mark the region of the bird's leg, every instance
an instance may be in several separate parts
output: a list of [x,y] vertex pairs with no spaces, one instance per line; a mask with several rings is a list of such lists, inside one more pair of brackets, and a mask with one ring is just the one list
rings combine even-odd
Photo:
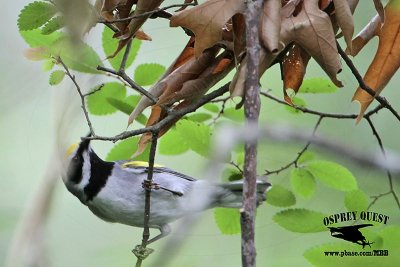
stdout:
[[[137,245],[132,251],[136,257],[143,260],[155,250],[152,249],[147,247],[145,248],[141,245]],[[167,224],[156,228],[158,228],[160,230],[160,234],[151,239],[147,241],[147,245],[156,241],[168,235],[171,231],[170,226]]]
[[171,229],[169,225],[167,224],[164,225],[158,228],[160,230],[160,234],[149,240],[147,243],[148,244],[152,243],[168,235],[171,231]]

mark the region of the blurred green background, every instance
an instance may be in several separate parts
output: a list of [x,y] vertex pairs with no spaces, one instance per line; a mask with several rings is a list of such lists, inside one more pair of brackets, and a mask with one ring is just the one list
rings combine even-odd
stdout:
[[[1,30],[2,34],[0,71],[2,79],[0,93],[0,190],[0,263],[4,261],[14,231],[26,204],[30,202],[43,178],[46,166],[60,130],[58,118],[63,106],[76,106],[77,113],[61,124],[69,125],[68,131],[62,131],[61,136],[67,142],[74,142],[87,132],[87,126],[79,109],[75,90],[66,78],[59,87],[49,87],[48,74],[41,71],[41,63],[28,61],[23,55],[24,50],[28,47],[18,33],[16,22],[19,12],[29,1],[4,2]],[[59,267],[110,266],[133,266],[136,259],[130,250],[141,241],[142,230],[122,225],[106,223],[98,219],[66,190],[60,179],[59,180],[48,223],[45,230],[47,253],[51,266]],[[272,217],[279,209],[264,203],[257,211],[257,256],[258,266],[311,266],[302,255],[307,248],[333,241],[327,232],[312,234],[295,234],[282,229],[272,221]],[[227,236],[220,233],[215,223],[212,210],[205,212],[188,236],[182,249],[172,261],[170,266],[241,266],[240,245],[240,235]],[[135,64],[156,62],[168,66],[181,49],[186,37],[180,29],[169,29],[167,21],[160,22],[152,20],[144,26],[144,31],[152,36],[153,42],[143,42]],[[365,121],[356,126],[354,121],[325,119],[322,124],[319,133],[368,153],[378,151],[377,143]],[[341,113],[356,113],[359,107],[350,101],[357,84],[345,65],[339,77],[346,85],[335,94],[302,95],[310,108],[322,111]],[[339,162],[351,170],[358,180],[360,188],[370,196],[388,191],[387,177],[383,171],[357,166],[347,159],[317,150],[320,158]],[[282,144],[267,140],[260,145],[259,173],[282,166],[293,159],[304,144]],[[310,132],[318,118],[304,114],[295,115],[287,112],[283,106],[268,100],[263,100],[261,120],[263,125],[279,122],[284,122]],[[304,207],[330,214],[345,210],[343,203],[344,194],[318,186],[316,197],[309,201],[300,199],[295,207]],[[191,152],[183,155],[170,157],[157,155],[157,162],[192,176],[201,178],[207,160]],[[383,110],[373,119],[388,151],[400,152],[400,145],[397,139],[400,134],[400,125],[388,111]],[[120,114],[93,118],[97,131],[103,135],[111,135],[123,131],[126,125],[126,117]],[[390,195],[382,198],[371,210],[390,215],[389,224],[400,224],[399,211]],[[263,88],[272,88],[274,94],[280,97],[282,85],[278,68],[274,67],[265,73],[262,79]],[[375,13],[372,1],[362,1],[356,13],[356,33],[360,30]],[[377,46],[377,39],[373,39],[354,61],[361,73],[365,73]],[[397,87],[400,81],[400,76],[396,74],[383,93],[399,111],[400,92]],[[100,24],[88,37],[88,41],[104,59],[100,41],[102,28]],[[97,141],[94,146],[103,158],[113,144]],[[270,178],[275,183],[289,186],[289,172],[284,172],[278,176]],[[307,77],[326,76],[312,61],[307,72]],[[79,77],[84,87],[93,85],[94,78]],[[160,248],[167,242],[163,240],[151,246],[156,249]],[[143,266],[150,266],[152,260],[157,258],[156,252]],[[69,94],[73,96],[71,102],[62,103]],[[172,235],[179,235],[176,222]],[[395,177],[395,187],[399,189],[398,177]]]

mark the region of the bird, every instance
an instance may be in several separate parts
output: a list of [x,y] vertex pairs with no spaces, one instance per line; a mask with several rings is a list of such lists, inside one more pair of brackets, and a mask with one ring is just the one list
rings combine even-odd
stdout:
[[[104,161],[95,153],[90,144],[90,139],[84,139],[80,142],[70,146],[66,151],[67,165],[67,170],[61,177],[67,189],[85,205],[94,215],[107,222],[118,223],[136,227],[144,227],[145,193],[144,183],[148,175],[149,166],[147,162],[126,160],[116,161]],[[198,212],[215,207],[236,208],[242,208],[242,194],[243,180],[218,184],[203,180],[197,180],[189,176],[160,165],[154,165],[150,201],[150,213],[148,227],[158,229],[161,233],[147,241],[148,245],[166,236],[171,232],[170,223],[188,214]],[[257,179],[256,190],[257,206],[266,200],[266,190],[270,188],[270,183],[265,180]]]

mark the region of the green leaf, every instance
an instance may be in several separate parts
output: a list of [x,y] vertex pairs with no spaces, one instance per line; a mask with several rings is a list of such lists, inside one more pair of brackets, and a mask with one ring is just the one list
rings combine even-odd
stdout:
[[[108,56],[112,55],[116,50],[118,46],[119,40],[120,39],[113,38],[114,33],[112,30],[105,26],[102,35],[102,44],[104,53]],[[129,55],[127,59],[125,68],[127,69],[128,67],[132,65],[133,62],[136,57],[138,52],[141,45],[141,41],[135,38],[132,43]],[[116,70],[118,70],[121,64],[126,48],[124,48],[113,58],[108,58],[108,60],[112,67]]]
[[293,232],[302,233],[310,233],[326,231],[328,229],[323,225],[323,220],[326,215],[322,213],[315,211],[304,209],[288,209],[278,213],[273,216],[273,220],[279,225],[285,229]]
[[65,25],[63,17],[59,16],[53,18],[41,29],[41,33],[44,35],[47,35],[52,33],[60,29]]
[[54,67],[55,63],[53,59],[48,59],[50,60],[45,60],[47,61],[43,62],[42,69],[44,71],[49,71]]
[[19,15],[18,22],[17,22],[19,30],[22,31],[32,30],[37,28],[41,26],[51,19],[56,12],[56,9],[54,5],[48,3],[35,1],[35,2],[29,4],[22,9]]
[[[118,110],[126,114],[126,115],[130,115],[137,103],[136,98],[140,98],[140,96],[132,95],[124,99],[123,100],[114,98],[107,98],[108,103]],[[134,120],[144,125],[145,125],[147,121],[147,117],[145,115],[141,114]],[[136,104],[132,104],[132,102],[136,103]]]
[[[302,107],[306,107],[306,102],[302,99],[296,96],[292,98],[292,101],[295,106]],[[285,109],[288,111],[294,114],[298,114],[303,112],[302,111],[295,108],[291,106],[287,106],[286,104]]]
[[281,207],[288,207],[293,205],[296,203],[296,199],[294,195],[291,191],[280,185],[273,185],[267,194],[267,203],[268,203],[274,206]]
[[244,114],[243,109],[227,108],[225,110],[224,108],[223,117],[224,117],[237,122],[243,122],[244,120]]
[[[132,155],[136,152],[139,139],[139,137],[133,137],[126,139],[119,142],[110,150],[106,158],[107,162],[108,161],[127,160],[131,158]],[[133,160],[144,161],[148,161],[149,157],[149,145],[144,152]]]
[[[359,229],[366,238],[366,240],[372,243],[370,249],[368,245],[363,249],[360,245],[348,242],[338,241],[334,243],[324,244],[311,248],[305,251],[304,256],[313,266],[322,267],[353,266],[397,266],[400,261],[400,253],[390,253],[393,251],[398,251],[398,241],[400,237],[400,231],[391,231],[396,227],[400,230],[398,226],[391,226],[383,228],[385,229],[379,233],[379,235],[371,231],[372,227]],[[388,250],[389,256],[373,256],[376,249],[381,249]],[[355,252],[360,253],[372,253],[372,256],[350,255],[348,255]],[[333,254],[338,251],[338,256]]]
[[[304,256],[313,266],[322,267],[352,266],[375,266],[371,264],[371,259],[377,257],[364,257],[348,256],[344,256],[344,255],[345,251],[350,252],[356,251],[360,251],[360,246],[349,242],[334,242],[336,243],[331,243],[313,247],[305,251]],[[338,252],[338,256],[331,255],[330,256],[329,252]],[[343,256],[340,256],[342,252]],[[386,258],[384,257],[378,257],[381,258]],[[362,263],[364,260],[364,264]]]
[[346,209],[349,211],[366,211],[369,203],[369,200],[366,194],[362,191],[358,189],[359,190],[355,190],[347,192],[346,192],[344,201]]
[[49,47],[57,40],[61,38],[62,34],[58,32],[54,32],[48,35],[44,35],[42,34],[40,29],[34,29],[36,30],[26,31],[20,31],[20,33],[23,38],[27,44],[31,47]]
[[220,111],[220,107],[219,109],[218,105],[212,103],[208,103],[204,105],[203,104],[203,108],[209,111],[214,113],[218,113]]
[[117,109],[112,105],[110,103],[108,99],[112,98],[114,99],[121,100],[125,98],[126,92],[125,86],[123,84],[115,82],[106,83],[101,89],[102,90],[95,92],[97,93],[92,94],[87,97],[87,105],[90,113],[96,115],[105,115],[114,113]]
[[209,114],[205,113],[195,113],[197,114],[190,115],[186,117],[189,120],[199,122],[203,122],[208,120],[212,118],[213,117]]
[[323,78],[312,78],[304,80],[299,90],[299,93],[333,93],[337,91],[337,87],[333,84],[331,80]]
[[236,162],[236,163],[238,166],[242,166],[244,163],[244,152],[242,149],[241,151],[237,153]]
[[208,157],[210,146],[210,142],[211,132],[210,127],[204,124],[187,120],[180,120],[176,125],[176,130],[178,131],[186,145],[195,152],[205,157]]
[[132,112],[133,108],[130,104],[126,103],[124,100],[113,98],[107,98],[108,103],[117,109],[118,110],[128,115]]
[[97,66],[102,65],[102,62],[100,58],[93,48],[88,45],[84,43],[76,44],[71,44],[70,40],[66,38],[61,38],[55,42],[52,46],[52,54],[56,56],[60,56],[61,58],[68,67],[74,70],[85,73],[97,74],[102,73],[97,70]]
[[63,79],[65,76],[65,72],[60,70],[55,70],[57,71],[53,71],[50,75],[49,82],[50,85],[56,85],[60,83]]
[[[383,242],[384,247],[390,251],[398,251],[398,243],[400,239],[400,227],[397,223],[397,225],[391,225],[386,227],[382,230],[379,233],[381,237],[382,237],[384,241]],[[400,254],[398,253],[392,253],[392,260],[397,260],[397,263],[400,262]],[[396,266],[394,265],[389,265],[392,266]],[[390,257],[386,257],[384,258],[388,258]]]
[[240,213],[238,209],[224,208],[216,208],[214,212],[214,217],[218,227],[220,230],[222,234],[231,235],[240,233],[241,229],[240,224]]
[[154,84],[162,75],[165,71],[165,67],[159,64],[155,63],[149,63],[147,64],[142,64],[137,67],[135,71],[134,78],[134,79],[138,84],[142,86],[146,86]]
[[311,161],[306,167],[307,170],[310,171],[313,176],[327,186],[341,191],[350,191],[354,190],[358,188],[356,179],[350,171],[344,167],[336,163],[327,161]]
[[305,163],[315,159],[315,154],[309,151],[305,151],[299,158],[297,162],[299,164]]
[[314,195],[316,187],[316,184],[315,179],[312,174],[308,171],[302,168],[296,168],[292,170],[291,175],[291,185],[295,193],[305,198],[310,198]]
[[161,137],[160,140],[158,148],[158,152],[161,154],[166,155],[178,155],[183,153],[189,150],[189,146],[184,141],[181,136],[179,132],[174,128],[169,130],[166,134]]
[[222,180],[226,182],[230,182],[240,180],[244,179],[243,178],[243,174],[236,169],[228,168],[224,170],[222,174]]

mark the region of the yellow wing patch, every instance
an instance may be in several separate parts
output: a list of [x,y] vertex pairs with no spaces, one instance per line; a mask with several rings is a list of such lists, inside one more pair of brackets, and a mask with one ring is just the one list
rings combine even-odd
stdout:
[[[121,165],[123,168],[136,167],[149,167],[149,163],[144,161],[131,161],[127,162]],[[154,167],[164,167],[164,166],[156,164],[154,164]]]

